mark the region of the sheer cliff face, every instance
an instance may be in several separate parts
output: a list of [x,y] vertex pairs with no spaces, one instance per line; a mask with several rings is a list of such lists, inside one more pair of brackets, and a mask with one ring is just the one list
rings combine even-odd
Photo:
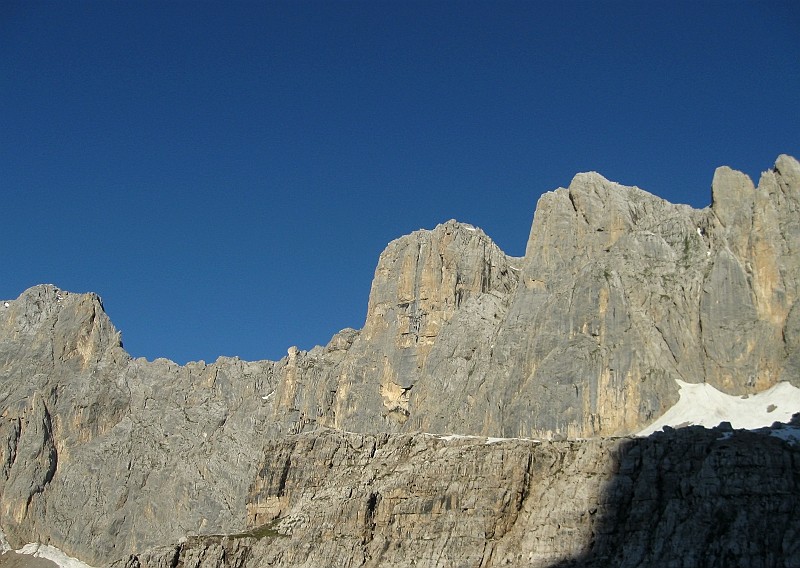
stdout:
[[568,188],[545,194],[539,201],[524,259],[506,257],[480,230],[453,222],[391,242],[379,259],[363,331],[334,339],[335,357],[326,352],[292,354],[290,375],[291,396],[280,399],[298,411],[297,421],[286,428],[296,432],[310,422],[352,430],[467,432],[488,435],[549,437],[627,434],[655,419],[677,400],[676,380],[706,382],[730,394],[747,394],[765,389],[783,379],[797,383],[800,312],[793,310],[800,280],[798,202],[800,198],[800,167],[794,159],[781,155],[774,169],[764,173],[757,190],[745,175],[722,167],[714,174],[711,207],[702,210],[671,204],[639,189],[621,186],[593,173],[577,175]]
[[577,175],[569,186],[544,195],[539,201],[524,259],[507,257],[481,230],[454,221],[392,241],[379,259],[363,330],[342,330],[325,346],[306,352],[292,348],[282,361],[246,362],[229,358],[180,366],[164,359],[149,362],[127,356],[96,295],[67,293],[47,284],[0,304],[0,523],[14,546],[35,540],[48,541],[96,565],[157,543],[173,542],[187,534],[236,531],[287,509],[291,505],[278,490],[264,489],[264,451],[274,452],[283,439],[321,426],[363,433],[453,433],[488,436],[551,438],[626,434],[640,430],[678,400],[676,380],[708,383],[729,394],[755,393],[785,379],[800,387],[800,254],[800,164],[782,155],[755,187],[745,175],[720,167],[713,177],[711,207],[701,210],[670,204],[639,189],[621,186],[592,173]]
[[602,439],[549,442],[419,434],[371,435],[322,430],[298,435],[273,444],[252,486],[247,510],[250,522],[263,529],[228,537],[198,537],[173,546],[151,550],[119,563],[127,568],[166,568],[177,565],[192,568],[280,566],[306,567],[331,566],[454,566],[484,568],[497,566],[566,567],[706,566],[739,567],[795,566],[799,554],[800,506],[796,467],[800,451],[766,432],[729,432],[691,428],[638,439]]
[[[523,278],[498,341],[508,348],[505,400],[520,413],[533,407],[537,417],[526,432],[539,436],[549,429],[576,436],[630,432],[659,415],[674,402],[674,379],[707,383],[735,395],[761,390],[780,380],[798,380],[787,368],[785,332],[794,326],[788,316],[797,296],[800,265],[798,257],[798,162],[781,156],[774,170],[764,174],[757,191],[744,175],[721,167],[713,177],[713,207],[699,211],[668,203],[638,189],[619,186],[593,173],[576,176],[569,188],[544,195],[539,202],[526,253]],[[512,434],[519,420],[502,426]]]

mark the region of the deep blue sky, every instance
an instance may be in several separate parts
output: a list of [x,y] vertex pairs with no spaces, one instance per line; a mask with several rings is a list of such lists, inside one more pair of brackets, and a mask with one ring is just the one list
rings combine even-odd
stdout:
[[724,163],[756,177],[781,153],[800,155],[800,3],[791,2],[407,2],[22,2],[4,1],[0,13],[0,298],[15,298],[27,287],[46,281],[75,292],[97,291],[133,356],[212,361],[219,355],[277,359],[293,344],[303,349],[326,343],[339,328],[363,326],[371,278],[381,250],[395,237],[454,218],[482,227],[509,254],[522,255],[536,202],[542,192],[568,185],[575,172],[594,170],[613,180],[641,187],[670,200],[705,207],[714,168]]

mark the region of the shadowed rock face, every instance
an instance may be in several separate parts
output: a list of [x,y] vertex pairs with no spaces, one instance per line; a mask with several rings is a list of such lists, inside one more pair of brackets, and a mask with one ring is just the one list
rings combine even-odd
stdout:
[[[670,204],[637,188],[620,186],[594,173],[577,175],[569,186],[541,196],[524,258],[508,257],[479,229],[453,221],[392,241],[379,258],[363,329],[341,331],[325,346],[306,352],[292,348],[282,361],[245,362],[233,357],[179,366],[167,360],[130,359],[96,295],[67,293],[51,285],[39,285],[0,305],[0,523],[14,547],[30,541],[49,542],[92,564],[102,564],[157,544],[177,542],[184,535],[239,532],[275,517],[284,524],[306,485],[346,491],[347,477],[316,471],[334,464],[340,469],[339,453],[374,468],[389,467],[364,457],[358,448],[407,443],[420,450],[418,459],[398,448],[396,464],[379,475],[391,477],[404,463],[425,463],[460,446],[411,432],[552,439],[624,435],[641,430],[678,400],[677,380],[708,383],[729,394],[746,395],[786,380],[800,387],[800,309],[796,304],[800,283],[800,163],[782,155],[755,188],[746,175],[719,167],[712,182],[712,207],[701,210]],[[533,474],[523,466],[534,447],[531,442],[503,442],[500,446],[459,450],[418,483],[430,500],[406,513],[392,491],[354,493],[348,509],[374,536],[341,536],[336,558],[402,558],[392,547],[404,538],[425,540],[419,562],[431,564],[462,547],[466,565],[491,565],[546,545],[511,538],[521,494],[499,491]],[[447,467],[457,468],[477,501],[504,503],[468,518],[458,501],[435,499],[460,492],[443,487]],[[280,563],[321,554],[293,537],[278,547]],[[546,562],[584,551],[586,534],[578,531],[574,545],[557,544]],[[556,444],[566,461],[594,451],[593,441]],[[356,432],[351,435],[303,434],[321,427]],[[442,525],[429,525],[436,511],[446,511]],[[271,464],[276,453],[287,458],[276,471]],[[489,483],[490,468],[508,474]],[[452,544],[438,541],[437,530],[452,537]],[[569,543],[559,528],[550,540]],[[416,525],[397,525],[413,513]],[[603,493],[599,488],[585,499],[597,501]],[[341,440],[359,450],[351,455]],[[331,507],[345,506],[332,497]]]
[[293,436],[272,446],[251,488],[247,515],[257,524],[271,523],[260,534],[193,538],[179,545],[154,549],[118,563],[127,568],[165,568],[182,564],[188,568],[280,566],[450,566],[473,567],[516,566],[550,567],[589,566],[701,566],[742,567],[795,566],[800,554],[800,492],[798,486],[800,451],[764,431],[755,433],[689,428],[643,438],[601,439],[572,441],[494,440],[477,437],[448,438],[422,434],[368,435],[325,430]]

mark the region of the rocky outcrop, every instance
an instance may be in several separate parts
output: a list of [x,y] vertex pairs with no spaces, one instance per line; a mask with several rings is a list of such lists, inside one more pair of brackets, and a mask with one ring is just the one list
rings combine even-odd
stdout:
[[262,394],[269,392],[274,362],[248,363],[234,359],[221,359],[214,364],[195,363],[182,367],[163,359],[152,362],[131,359],[122,348],[119,335],[108,319],[97,296],[67,293],[49,285],[32,288],[0,310],[0,406],[0,523],[14,548],[35,541],[55,544],[71,555],[97,566],[118,555],[162,541],[175,540],[189,532],[241,526],[247,490],[261,456],[260,430],[270,432],[271,411]]
[[[522,562],[522,552],[556,547],[547,561],[585,552],[585,532],[572,543],[562,530],[552,545],[512,537],[529,472],[526,458],[547,448],[565,463],[613,441],[551,442],[546,441],[630,435],[654,421],[678,400],[678,384],[705,382],[730,395],[747,396],[786,380],[800,386],[800,163],[782,155],[755,187],[745,175],[720,167],[712,180],[712,206],[701,210],[669,203],[637,188],[620,186],[594,173],[577,175],[569,186],[541,196],[524,258],[507,257],[480,229],[453,221],[392,241],[378,260],[363,330],[342,330],[325,346],[302,352],[293,347],[282,361],[245,362],[233,357],[179,366],[167,360],[131,359],[96,295],[67,293],[51,285],[37,286],[0,305],[0,523],[14,548],[31,541],[50,543],[96,566],[190,535],[243,533],[240,539],[220,539],[215,554],[253,555],[246,532],[274,518],[283,533],[311,535],[309,525],[287,530],[311,495],[360,518],[360,532],[330,533],[341,548],[313,550],[291,537],[269,539],[277,562],[310,562],[326,553],[361,560],[402,558],[392,547],[406,537],[421,540],[419,562],[433,563],[459,547],[467,562]],[[379,484],[407,466],[432,462],[418,488],[431,502],[406,501],[399,489]],[[505,441],[495,446],[436,437],[450,434],[545,439],[545,443]],[[345,504],[346,480],[327,467],[367,480],[381,491],[356,490]],[[432,497],[457,493],[456,489],[471,492],[468,518],[460,504]],[[462,471],[465,487],[445,488],[447,467]],[[363,448],[386,457],[386,473]],[[322,513],[313,523],[333,524],[334,513]],[[152,562],[167,562],[166,552],[151,552]],[[172,560],[189,548],[171,547]]]
[[765,432],[688,429],[641,438],[603,439],[557,442],[426,435],[366,435],[324,430],[291,437],[272,446],[251,488],[248,506],[249,519],[263,530],[239,535],[191,538],[178,545],[149,551],[118,563],[129,568],[164,568],[181,564],[188,568],[280,566],[458,566],[465,567],[522,566],[710,566],[738,567],[797,566],[800,555],[800,486],[800,450]]

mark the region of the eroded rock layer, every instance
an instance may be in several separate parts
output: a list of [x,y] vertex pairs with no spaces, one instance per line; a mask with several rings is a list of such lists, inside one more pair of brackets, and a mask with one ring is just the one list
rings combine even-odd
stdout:
[[572,566],[699,566],[744,567],[797,566],[800,558],[800,450],[765,432],[707,430],[697,427],[635,438],[539,442],[529,440],[439,437],[426,434],[368,435],[325,430],[293,436],[272,446],[251,488],[247,516],[263,530],[240,535],[192,538],[179,545],[155,549],[118,563],[126,568],[208,568],[355,566],[563,567]]

